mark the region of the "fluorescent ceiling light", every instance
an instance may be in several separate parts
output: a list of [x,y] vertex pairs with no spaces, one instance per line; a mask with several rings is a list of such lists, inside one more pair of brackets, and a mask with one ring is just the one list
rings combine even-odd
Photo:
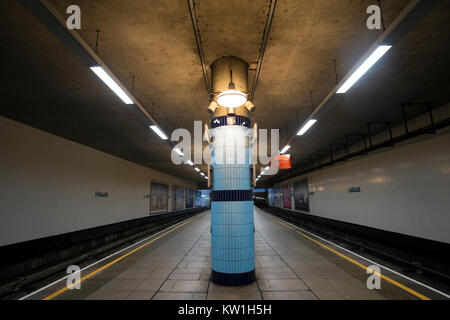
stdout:
[[203,172],[199,173],[203,176],[205,176],[205,174]]
[[198,172],[200,172],[200,169],[196,167],[194,169]]
[[283,154],[288,151],[291,147],[290,145],[286,145],[281,151],[280,153]]
[[184,153],[178,148],[174,148],[173,150],[181,156],[184,156]]
[[346,93],[376,62],[393,46],[387,45],[380,45],[362,64],[345,82],[337,91],[338,94]]
[[160,130],[158,126],[154,125],[150,125],[149,127],[162,139],[165,140],[169,139],[168,138],[165,133],[161,130]]
[[188,160],[187,163],[188,164],[192,166],[194,165],[192,161],[190,160]]
[[269,170],[269,166],[266,166],[264,170],[265,171]]
[[207,176],[203,177],[208,180],[208,177]]
[[298,135],[302,135],[312,127],[317,121],[316,119],[310,119],[300,130],[297,134]]
[[247,96],[243,93],[239,91],[235,90],[227,90],[218,95],[217,102],[221,106],[229,108],[235,108],[240,106],[246,103],[247,101]]
[[124,103],[129,104],[133,104],[133,102],[131,99],[115,81],[107,74],[101,66],[96,66],[89,68],[114,92]]

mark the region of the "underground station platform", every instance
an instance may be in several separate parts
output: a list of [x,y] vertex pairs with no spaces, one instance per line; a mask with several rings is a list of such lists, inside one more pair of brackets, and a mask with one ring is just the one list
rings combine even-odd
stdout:
[[[423,307],[428,315],[448,306],[450,293],[450,0],[163,0],[1,0],[0,5],[0,100],[0,309],[37,314],[71,314],[90,306],[98,312],[109,311],[119,317],[130,317],[125,312],[142,308],[145,315],[163,314],[166,319],[291,318],[311,310],[316,317],[378,315],[391,307],[414,315]],[[353,312],[358,305],[365,313]]]
[[242,300],[387,300],[447,299],[445,294],[395,271],[382,268],[381,290],[369,290],[366,285],[367,277],[367,267],[373,263],[369,260],[342,247],[255,208],[255,246],[256,282],[242,286],[225,286],[216,284],[211,281],[211,257],[210,212],[208,211],[180,223],[127,249],[85,269],[80,290],[68,290],[63,280],[31,293],[21,299],[91,300]]

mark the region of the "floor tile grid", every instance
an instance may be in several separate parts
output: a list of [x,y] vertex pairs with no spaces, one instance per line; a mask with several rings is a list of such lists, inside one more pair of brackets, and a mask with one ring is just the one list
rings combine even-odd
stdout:
[[[285,263],[290,270],[295,274],[297,274],[295,272],[290,266],[283,258],[280,254],[278,254],[277,250],[275,250],[268,240],[264,237],[263,233],[258,231],[258,232],[260,236],[275,253],[277,253],[277,255],[281,261]],[[308,289],[307,291],[309,291],[315,299],[320,299],[314,293],[308,285],[298,277],[298,274],[296,278],[303,282]],[[262,289],[260,285],[260,280],[258,280],[257,283],[262,295],[263,299],[266,299],[263,297],[265,297],[264,293],[265,293]],[[276,297],[272,296],[270,298],[272,299]],[[298,291],[302,291],[304,290],[300,290]]]
[[[200,243],[205,233],[209,232],[211,224],[207,224],[209,225],[201,232],[199,237],[193,244],[183,257],[180,260],[167,277],[160,287],[154,294],[151,299],[153,300],[153,299],[157,298],[157,295],[167,296],[169,298],[174,297],[169,292],[165,292],[161,291],[161,290],[166,282],[172,280],[171,277],[178,268],[180,268],[180,265],[187,261],[184,261],[186,257],[189,257],[189,253]],[[177,295],[180,296],[188,298],[188,294],[191,294],[193,299],[198,300],[202,300],[206,299],[206,294],[205,295],[204,299],[200,299],[198,298],[202,296],[195,295],[199,292],[172,292],[176,294],[180,293],[183,295]],[[209,291],[209,288],[211,281],[208,281],[208,286],[206,290],[206,293]]]

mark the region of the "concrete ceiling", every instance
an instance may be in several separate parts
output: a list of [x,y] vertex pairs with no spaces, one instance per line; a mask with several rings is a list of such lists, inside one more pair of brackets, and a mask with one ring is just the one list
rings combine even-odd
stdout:
[[[367,134],[367,121],[388,121],[392,124],[398,123],[402,120],[401,103],[412,102],[428,102],[435,108],[450,101],[450,74],[445,70],[449,70],[450,42],[450,24],[449,17],[450,1],[440,1],[429,13],[425,18],[400,40],[393,47],[373,68],[344,95],[335,95],[327,104],[326,111],[320,115],[318,124],[303,136],[294,138],[292,142],[292,151],[297,161],[328,149],[328,143],[344,143],[346,134]],[[333,78],[328,80],[328,91],[319,96],[318,104],[336,84]],[[312,110],[308,110],[297,126],[293,122],[289,135],[295,132]],[[353,61],[346,62],[344,67],[337,67],[345,73],[349,71],[351,64],[356,62],[356,56]],[[359,58],[370,45],[370,40],[365,48],[360,48]],[[341,61],[345,57],[352,56],[349,52],[341,55]],[[354,48],[350,43],[349,47]]]
[[[0,4],[0,36],[2,61],[0,91],[2,95],[0,114],[77,142],[140,164],[204,183],[203,179],[187,165],[175,166],[170,162],[170,149],[139,120],[132,107],[125,105],[100,82],[92,72],[15,0],[2,0]],[[133,1],[49,0],[64,17],[67,5],[78,4],[82,11],[82,30],[78,33],[94,49],[96,40],[96,29],[100,30],[98,54],[115,75],[131,90],[133,74],[135,78],[133,94],[168,133],[177,128],[192,130],[194,120],[209,121],[207,110],[208,100],[188,7],[187,0],[159,1],[137,0]],[[380,31],[366,29],[365,22],[367,18],[366,8],[375,1],[338,0],[331,3],[327,0],[295,1],[278,1],[255,96],[256,111],[252,117],[261,127],[281,129],[281,143],[285,142],[311,112],[310,91],[316,107],[335,85],[334,58],[337,66],[338,77],[342,77],[380,35]],[[448,40],[450,1],[442,0],[424,21],[396,45],[369,76],[349,94],[334,100],[332,110],[310,134],[294,141],[292,155],[299,160],[349,133],[360,131],[368,120],[399,118],[397,105],[403,100],[426,99],[437,104],[448,100],[448,73],[442,71],[444,66],[448,66],[449,44]],[[223,55],[239,56],[250,62],[257,62],[268,11],[271,0],[240,0],[216,1],[196,0],[195,5],[202,44],[207,65]],[[384,22],[388,27],[410,1],[406,0],[382,1]],[[254,76],[254,70],[250,70],[250,86]]]

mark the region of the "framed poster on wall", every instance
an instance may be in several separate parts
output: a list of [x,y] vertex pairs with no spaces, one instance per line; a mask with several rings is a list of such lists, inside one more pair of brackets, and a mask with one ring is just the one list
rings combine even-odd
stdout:
[[306,179],[295,183],[294,186],[294,194],[295,210],[305,211],[306,212],[310,212],[309,201],[309,197],[308,180]]
[[291,201],[291,189],[290,185],[288,185],[282,187],[283,197],[283,207],[286,208],[290,209],[292,208]]
[[206,190],[208,189],[204,190],[197,190],[196,197],[196,206],[199,207],[205,207],[210,206],[210,190]]
[[201,207],[202,205],[202,201],[201,194],[202,194],[200,190],[197,190],[196,193],[196,207]]
[[172,194],[173,204],[172,209],[173,211],[178,210],[182,210],[184,206],[184,191],[183,187],[173,186],[172,189]]
[[194,205],[194,190],[190,189],[186,189],[186,208],[192,208]]
[[271,206],[275,206],[275,198],[274,189],[270,189],[272,188],[268,189],[268,205]]
[[282,199],[281,190],[280,188],[276,188],[275,191],[275,206],[279,208],[282,208]]
[[153,181],[151,182],[150,201],[150,214],[169,211],[168,210],[168,185],[161,184]]

